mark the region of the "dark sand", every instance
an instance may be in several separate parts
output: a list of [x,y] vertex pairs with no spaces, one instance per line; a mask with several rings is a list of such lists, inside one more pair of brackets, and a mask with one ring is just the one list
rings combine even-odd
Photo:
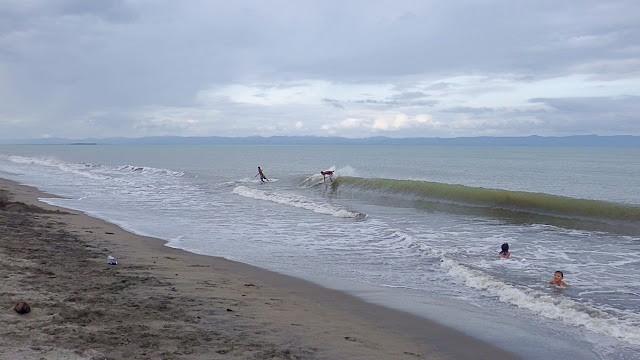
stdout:
[[[71,210],[53,207],[37,200],[51,195],[0,178],[0,322],[0,359],[441,359],[517,359],[515,355],[425,319],[365,302],[354,297],[298,279],[220,258],[197,255],[165,246],[162,240],[131,234],[114,225]],[[31,305],[31,313],[21,315],[14,312],[14,305],[22,299]],[[119,265],[107,265],[108,254],[117,258]]]

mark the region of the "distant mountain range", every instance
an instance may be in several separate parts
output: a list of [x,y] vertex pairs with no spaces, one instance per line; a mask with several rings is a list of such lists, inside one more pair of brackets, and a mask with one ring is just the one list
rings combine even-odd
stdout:
[[625,135],[609,136],[587,135],[580,135],[560,137],[545,137],[536,135],[524,137],[489,137],[425,138],[400,138],[378,137],[361,138],[355,139],[339,137],[293,136],[282,136],[262,137],[258,136],[244,137],[189,137],[171,136],[128,138],[123,137],[75,139],[54,138],[13,140],[9,139],[0,139],[0,144],[62,145],[223,145],[415,145],[438,146],[543,146],[574,147],[640,147],[640,136]]

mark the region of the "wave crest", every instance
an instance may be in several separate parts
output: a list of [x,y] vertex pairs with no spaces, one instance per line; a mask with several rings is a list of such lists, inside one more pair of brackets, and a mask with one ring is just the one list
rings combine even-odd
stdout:
[[420,198],[426,200],[447,202],[455,204],[495,208],[508,210],[569,217],[583,217],[595,219],[603,219],[633,222],[640,222],[640,207],[636,206],[596,200],[580,199],[541,193],[484,188],[453,184],[411,180],[379,179],[371,179],[352,177],[340,177],[334,180],[334,187],[339,187],[373,191],[389,196],[409,197],[413,199]]

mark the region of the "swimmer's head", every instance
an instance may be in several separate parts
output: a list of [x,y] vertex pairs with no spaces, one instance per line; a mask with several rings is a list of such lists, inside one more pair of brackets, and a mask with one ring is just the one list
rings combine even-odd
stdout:
[[509,248],[509,247],[508,243],[503,243],[501,247],[502,251],[504,252],[508,252]]

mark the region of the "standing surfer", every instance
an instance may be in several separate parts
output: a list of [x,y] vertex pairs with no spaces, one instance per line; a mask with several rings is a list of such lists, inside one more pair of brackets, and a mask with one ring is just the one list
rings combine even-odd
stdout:
[[266,181],[270,181],[269,180],[264,174],[261,168],[258,165],[258,174],[257,174],[253,177],[260,175],[260,181],[263,182],[266,180]]
[[329,170],[325,171],[321,171],[321,173],[323,176],[323,182],[327,181],[326,180],[326,176],[329,176],[330,182],[332,182],[333,176],[334,171],[330,171]]

